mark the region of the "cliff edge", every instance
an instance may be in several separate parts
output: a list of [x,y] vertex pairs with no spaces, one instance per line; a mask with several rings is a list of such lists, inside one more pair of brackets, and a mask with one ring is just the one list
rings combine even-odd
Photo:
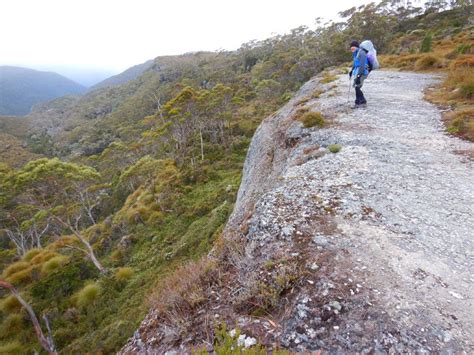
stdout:
[[[225,323],[228,330],[239,329],[241,346],[263,345],[267,351],[283,348],[299,352],[323,350],[333,352],[473,352],[473,259],[474,201],[472,155],[474,144],[444,134],[439,108],[423,100],[423,91],[439,79],[433,75],[400,72],[380,71],[371,74],[364,87],[368,103],[367,109],[349,110],[347,76],[342,75],[334,81],[327,80],[328,74],[316,76],[304,85],[295,97],[279,111],[264,120],[256,132],[248,152],[236,205],[224,233],[224,247],[216,248],[209,258],[220,272],[196,278],[194,283],[201,285],[200,301],[180,315],[176,311],[152,309],[133,337],[121,352],[142,354],[184,352],[202,347],[211,353],[217,350],[213,329]],[[300,118],[308,112],[319,112],[325,119],[317,126],[305,128]]]

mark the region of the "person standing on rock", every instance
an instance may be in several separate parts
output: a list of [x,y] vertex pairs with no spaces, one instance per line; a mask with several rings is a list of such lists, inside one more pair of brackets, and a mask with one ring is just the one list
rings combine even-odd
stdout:
[[361,89],[364,81],[367,77],[369,73],[369,63],[366,50],[359,47],[359,42],[354,40],[350,43],[350,47],[353,57],[353,66],[349,73],[350,80],[354,77],[353,85],[355,89],[356,95],[355,106],[354,104],[353,108],[357,108],[366,106],[367,102],[365,98]]

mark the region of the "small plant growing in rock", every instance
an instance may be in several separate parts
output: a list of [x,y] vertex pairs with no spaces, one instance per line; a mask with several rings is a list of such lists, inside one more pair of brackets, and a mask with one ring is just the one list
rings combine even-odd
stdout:
[[333,153],[338,153],[342,148],[342,146],[338,144],[332,144],[328,146],[328,150]]
[[315,127],[313,126],[323,127],[325,124],[325,120],[321,112],[307,112],[300,119],[303,124],[304,127],[306,128]]
[[337,76],[333,74],[329,73],[326,73],[323,78],[322,78],[320,82],[324,84],[326,84],[336,80],[337,78]]
[[320,97],[323,92],[324,94],[324,91],[319,89],[320,90],[316,90],[314,93],[313,91],[312,98],[316,99]]

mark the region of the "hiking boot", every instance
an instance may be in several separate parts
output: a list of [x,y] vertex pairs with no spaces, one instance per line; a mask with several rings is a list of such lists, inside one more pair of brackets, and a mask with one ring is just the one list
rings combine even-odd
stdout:
[[365,108],[368,105],[365,103],[361,103],[363,104],[354,104],[352,107],[351,105],[351,109]]

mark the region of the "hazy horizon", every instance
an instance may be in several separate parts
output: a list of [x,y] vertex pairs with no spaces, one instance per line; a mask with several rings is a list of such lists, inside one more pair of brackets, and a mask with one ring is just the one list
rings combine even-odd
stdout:
[[[293,1],[289,7],[287,1],[267,1],[255,2],[243,0],[235,4],[229,3],[225,5],[207,0],[200,2],[168,3],[162,4],[148,0],[130,1],[126,0],[116,1],[106,0],[96,3],[91,0],[63,2],[56,0],[46,0],[39,2],[28,0],[1,2],[0,10],[4,15],[0,27],[1,33],[10,33],[3,40],[0,56],[0,65],[18,66],[47,71],[54,71],[71,79],[80,82],[77,78],[88,73],[106,77],[117,74],[133,66],[163,55],[175,55],[198,51],[235,50],[248,41],[264,39],[276,34],[282,34],[302,25],[314,27],[316,18],[335,19],[339,11],[370,2],[366,0],[337,0],[323,6],[319,3],[307,0]],[[19,22],[26,25],[18,26]]]

